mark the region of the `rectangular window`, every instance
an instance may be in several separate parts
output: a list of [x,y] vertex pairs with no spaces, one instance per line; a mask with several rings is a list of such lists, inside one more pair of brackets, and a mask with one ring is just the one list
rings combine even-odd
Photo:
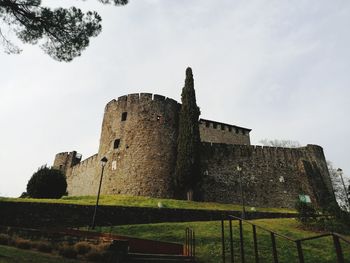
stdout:
[[123,112],[121,117],[121,121],[126,121],[127,117],[127,112]]
[[217,123],[213,123],[213,128],[216,129],[217,127]]
[[225,125],[221,124],[221,130],[225,130]]
[[120,139],[116,139],[114,142],[114,149],[120,148],[119,147],[120,143]]
[[210,127],[210,122],[206,121],[205,123],[206,127]]
[[228,128],[230,133],[231,131],[232,133],[232,127],[230,126]]

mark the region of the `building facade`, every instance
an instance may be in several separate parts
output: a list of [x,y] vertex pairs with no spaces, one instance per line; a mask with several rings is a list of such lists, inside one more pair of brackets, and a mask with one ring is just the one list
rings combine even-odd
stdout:
[[[170,198],[174,197],[173,187],[176,156],[179,111],[182,106],[177,101],[157,94],[141,93],[125,95],[111,101],[106,105],[103,119],[98,153],[84,160],[76,151],[60,153],[56,155],[53,167],[59,169],[65,173],[67,179],[69,195],[96,195],[101,171],[100,160],[105,156],[108,160],[105,168],[101,194],[120,194]],[[198,188],[202,200],[229,203],[240,203],[239,185],[237,165],[242,167],[241,175],[243,188],[245,193],[248,205],[257,206],[280,207],[292,207],[300,194],[309,195],[313,203],[320,203],[325,195],[332,195],[332,188],[323,151],[320,146],[313,145],[297,148],[282,148],[254,146],[250,144],[250,129],[200,118],[199,123],[202,146],[201,150],[202,178]]]

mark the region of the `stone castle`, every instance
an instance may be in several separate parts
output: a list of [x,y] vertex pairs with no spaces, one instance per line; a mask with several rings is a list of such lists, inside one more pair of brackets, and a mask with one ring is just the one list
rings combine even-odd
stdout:
[[[104,113],[98,153],[84,160],[76,151],[58,153],[55,158],[53,167],[61,170],[67,176],[68,194],[72,196],[83,195],[96,195],[101,173],[101,167],[100,160],[105,156],[108,160],[104,172],[101,194],[120,194],[166,198],[174,198],[173,186],[176,157],[179,112],[181,105],[177,101],[160,95],[146,93],[124,95],[107,103]],[[201,197],[203,201],[209,201],[227,203],[240,203],[239,172],[236,168],[239,164],[242,168],[241,174],[243,188],[247,205],[266,207],[293,207],[299,195],[308,195],[313,203],[320,204],[326,195],[331,195],[332,187],[322,147],[315,145],[309,145],[298,148],[280,148],[255,146],[250,144],[250,129],[200,118],[199,123],[202,146],[201,152],[202,172],[203,179],[200,185]]]

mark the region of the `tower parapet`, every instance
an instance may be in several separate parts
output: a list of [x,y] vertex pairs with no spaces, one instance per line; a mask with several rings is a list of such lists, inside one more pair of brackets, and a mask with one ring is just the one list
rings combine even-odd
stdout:
[[61,171],[66,175],[67,175],[67,170],[69,169],[80,162],[82,157],[81,154],[80,154],[75,151],[71,151],[73,152],[63,152],[56,154],[54,161],[53,168],[57,169]]

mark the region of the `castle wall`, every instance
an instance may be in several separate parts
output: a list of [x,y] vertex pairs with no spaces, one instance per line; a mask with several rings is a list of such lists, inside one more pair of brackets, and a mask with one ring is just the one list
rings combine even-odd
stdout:
[[67,175],[68,170],[75,165],[81,162],[81,155],[76,152],[77,151],[73,151],[71,152],[63,152],[56,154],[54,161],[53,168],[57,169],[61,171],[65,174]]
[[242,166],[242,184],[245,195],[246,204],[259,207],[294,207],[295,202],[300,194],[306,194],[310,196],[313,203],[318,205],[324,201],[325,195],[329,196],[332,192],[328,172],[322,148],[318,146],[312,145],[296,149],[239,145],[215,144],[203,143],[203,157],[202,155],[204,178],[204,182],[202,186],[204,200],[227,203],[241,203],[239,180],[239,175],[237,169],[237,165]]
[[142,94],[130,94],[126,96],[119,97],[118,100],[113,100],[106,105],[102,128],[98,158],[99,160],[105,155],[109,161],[106,166],[105,172],[104,183],[102,186],[102,194],[123,194],[138,195],[158,197],[172,197],[173,176],[176,160],[176,147],[179,105],[176,101],[156,94],[140,93]]
[[199,124],[200,136],[202,142],[219,143],[231,144],[250,145],[250,137],[249,135],[250,129],[248,129],[232,125],[217,122],[203,119],[200,119]]
[[96,195],[97,193],[99,181],[100,179],[101,169],[99,169],[99,161],[98,156],[99,155],[95,154],[69,169],[66,174],[67,178],[67,188],[68,194],[73,196],[92,195]]
[[[174,198],[173,185],[176,156],[179,110],[181,106],[176,101],[160,95],[145,93],[122,96],[109,102],[105,108],[98,153],[80,162],[81,157],[75,152],[57,154],[54,163],[54,167],[62,170],[67,175],[68,195],[96,195],[101,173],[101,167],[100,160],[105,156],[108,160],[104,172],[101,194],[122,194],[169,198]],[[242,183],[248,205],[264,207],[292,207],[300,194],[306,194],[310,196],[313,202],[319,205],[327,202],[326,196],[333,192],[325,159],[322,148],[314,145],[298,148],[283,148],[250,146],[249,129],[208,120],[200,119],[200,132],[202,143],[202,157],[203,180],[200,191],[204,200],[227,203],[241,203],[237,165],[242,166]]]

